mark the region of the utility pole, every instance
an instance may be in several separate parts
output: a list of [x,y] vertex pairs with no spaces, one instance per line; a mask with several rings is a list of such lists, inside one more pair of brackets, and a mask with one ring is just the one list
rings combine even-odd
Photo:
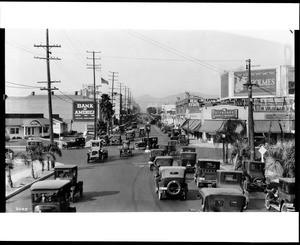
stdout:
[[126,88],[128,87],[124,86],[125,88],[125,93],[124,104],[125,116],[127,116],[127,107],[126,100],[127,102],[126,98],[127,100],[126,95]]
[[120,106],[119,104],[120,109],[119,124],[120,125],[122,125],[122,83],[119,83],[120,87],[120,96],[119,94],[120,98]]
[[50,70],[50,59],[53,60],[60,60],[60,58],[54,57],[50,57],[49,53],[50,54],[53,54],[50,52],[50,48],[57,47],[62,47],[59,45],[49,45],[49,32],[47,28],[46,30],[46,45],[34,45],[34,47],[38,47],[36,48],[42,47],[46,49],[46,58],[44,57],[35,57],[33,58],[42,59],[46,59],[47,65],[47,82],[40,82],[43,83],[47,83],[47,88],[43,88],[40,90],[47,90],[48,92],[48,101],[49,117],[50,141],[50,145],[54,145],[53,126],[53,119],[52,104],[52,100],[51,96],[52,94],[52,90],[57,90],[57,88],[51,88],[51,83],[57,82],[61,82],[59,81],[51,81]]
[[88,58],[86,59],[92,59],[93,61],[93,65],[87,64],[87,68],[89,69],[93,69],[93,96],[94,102],[93,100],[94,108],[94,141],[97,137],[97,111],[96,94],[96,81],[95,72],[96,68],[100,68],[100,66],[95,64],[95,60],[99,60],[102,58],[95,58],[95,53],[102,53],[100,52],[90,51],[86,51],[87,53],[91,53],[93,54],[93,58],[86,57]]
[[[112,98],[112,110],[114,106],[114,84],[115,78],[117,78],[117,76],[116,76],[117,72],[108,71],[113,75],[109,77],[111,77],[112,85],[111,100]],[[111,123],[111,134],[112,132],[114,123],[113,120],[113,116],[112,114]]]
[[251,81],[251,60],[249,59],[245,62],[247,62],[246,69],[248,69],[248,82],[245,84],[243,85],[246,85],[248,90],[248,98],[249,102],[248,107],[248,142],[250,146],[250,159],[252,162],[255,158],[254,136],[254,130],[253,111],[253,105],[252,90],[252,86],[256,86],[256,84],[252,84]]

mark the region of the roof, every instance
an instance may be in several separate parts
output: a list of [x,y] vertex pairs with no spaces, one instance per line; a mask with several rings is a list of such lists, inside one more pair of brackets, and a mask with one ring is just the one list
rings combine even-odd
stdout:
[[202,197],[205,197],[211,195],[222,195],[226,196],[230,195],[243,196],[243,195],[240,190],[239,190],[235,188],[225,188],[219,187],[217,188],[201,188],[199,191],[200,195],[201,193]]
[[61,188],[66,185],[70,183],[70,181],[68,180],[42,180],[44,181],[39,181],[33,184],[32,183],[31,189],[32,191],[37,190],[56,190]]
[[199,129],[200,132],[213,133],[215,133],[223,127],[223,123],[226,121],[222,120],[205,120],[201,127]]
[[174,172],[178,172],[176,174],[176,177],[183,177],[186,170],[186,168],[182,166],[162,166],[159,168],[159,172],[163,175],[164,178],[166,174],[167,175],[173,175],[170,173]]
[[173,157],[171,156],[156,156],[156,160],[161,159],[173,159]]
[[[198,157],[197,161],[201,161],[212,162],[220,162],[220,160],[211,159],[199,158]],[[229,171],[227,170],[226,170],[227,172]]]
[[56,168],[54,169],[68,169],[75,168],[78,166],[76,165],[58,165],[54,167]]

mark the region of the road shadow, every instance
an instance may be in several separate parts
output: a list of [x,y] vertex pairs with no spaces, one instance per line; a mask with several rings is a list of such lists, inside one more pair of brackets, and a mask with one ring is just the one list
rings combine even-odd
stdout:
[[78,202],[95,201],[96,199],[96,197],[100,197],[104,196],[115,195],[120,193],[120,191],[94,191],[92,192],[85,192],[84,191],[83,196]]
[[199,200],[199,190],[189,190],[187,194],[187,200]]
[[92,169],[96,166],[88,165],[90,166],[78,166],[78,170],[91,169]]

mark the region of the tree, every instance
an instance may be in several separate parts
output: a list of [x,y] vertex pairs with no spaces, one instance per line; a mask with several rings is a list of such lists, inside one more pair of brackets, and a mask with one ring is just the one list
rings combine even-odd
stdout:
[[147,109],[147,112],[150,114],[156,114],[157,112],[156,108],[151,106],[150,105]]
[[10,140],[10,136],[7,131],[6,129],[5,132],[5,142],[9,142]]
[[[225,144],[226,148],[226,157],[228,154],[228,145],[235,146],[239,147],[239,145],[243,145],[245,147],[246,126],[244,121],[240,120],[230,120],[230,119],[224,122],[222,129],[217,131],[215,137],[215,142],[219,142],[218,143],[222,142]],[[237,159],[241,154],[245,153],[240,151],[243,150],[237,148],[235,151]],[[226,159],[227,161],[227,156]]]
[[[50,162],[51,160],[51,165],[53,169],[55,166],[56,156],[57,154],[60,158],[62,155],[61,149],[56,145],[52,145],[50,144],[46,146],[44,146],[45,157],[46,155],[47,161],[47,169],[49,172],[50,168]],[[43,169],[42,170],[43,172]]]
[[14,156],[14,152],[12,150],[8,149],[7,151],[6,149],[5,160],[5,169],[7,173],[8,182],[11,188],[13,188],[13,183],[11,175],[11,171],[14,167],[13,160]]
[[108,128],[110,124],[112,117],[114,114],[114,112],[112,104],[108,95],[109,94],[102,94],[100,104],[100,108],[101,116],[104,122],[106,122],[107,130],[107,134],[108,132]]

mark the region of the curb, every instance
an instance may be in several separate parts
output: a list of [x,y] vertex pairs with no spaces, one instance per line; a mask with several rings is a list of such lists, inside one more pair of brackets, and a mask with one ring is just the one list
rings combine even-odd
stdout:
[[7,200],[12,197],[27,189],[33,184],[36,182],[43,180],[50,177],[50,176],[54,175],[54,172],[50,173],[30,183],[23,186],[15,191],[11,193],[6,196],[6,200]]

